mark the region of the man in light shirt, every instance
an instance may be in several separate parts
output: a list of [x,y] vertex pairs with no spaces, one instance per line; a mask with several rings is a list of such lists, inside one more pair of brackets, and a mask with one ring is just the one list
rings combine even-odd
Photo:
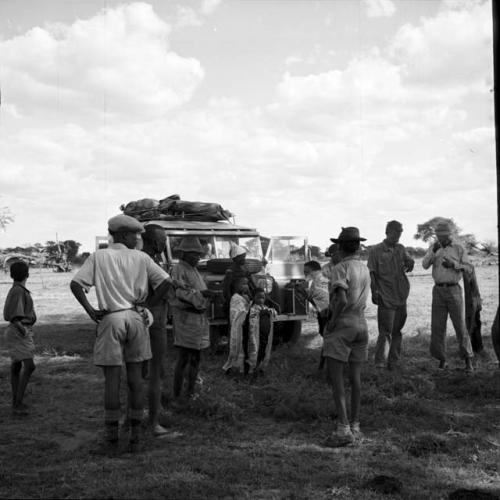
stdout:
[[439,368],[446,369],[446,327],[448,314],[451,318],[459,345],[460,356],[464,359],[466,372],[473,372],[472,362],[473,354],[470,338],[466,328],[464,313],[464,305],[462,293],[462,289],[459,284],[463,272],[472,273],[472,268],[465,250],[460,244],[452,241],[450,225],[446,222],[440,222],[435,229],[437,240],[428,250],[422,261],[423,268],[427,269],[432,265],[432,276],[435,283],[432,294],[431,337],[430,352],[432,356],[439,360]]
[[[119,393],[122,363],[126,365],[129,394],[131,432],[129,445],[132,452],[139,451],[140,433],[140,426],[143,414],[142,368],[143,362],[152,358],[148,328],[148,324],[151,320],[151,314],[143,306],[148,296],[149,286],[162,297],[173,283],[168,274],[145,253],[136,249],[144,230],[143,225],[134,218],[124,215],[118,215],[108,220],[108,230],[114,241],[105,249],[100,249],[90,255],[71,282],[70,286],[73,294],[93,321],[97,323],[96,341],[94,347],[94,364],[103,368],[105,382],[104,397],[105,415],[105,439],[98,451],[113,454],[118,451],[118,427],[120,416],[120,397]],[[98,309],[94,308],[85,296],[93,285],[96,290]]]

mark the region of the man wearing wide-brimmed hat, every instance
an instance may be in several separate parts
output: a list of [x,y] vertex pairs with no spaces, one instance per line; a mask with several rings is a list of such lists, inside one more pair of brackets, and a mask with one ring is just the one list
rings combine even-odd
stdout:
[[[94,363],[103,368],[105,383],[104,399],[105,411],[105,440],[99,452],[115,454],[118,449],[118,428],[120,416],[120,383],[122,364],[126,365],[129,394],[131,434],[130,439],[130,451],[139,451],[140,426],[143,415],[143,387],[142,372],[143,362],[152,358],[148,328],[152,316],[147,309],[143,307],[151,287],[158,294],[163,295],[174,283],[164,270],[154,262],[149,255],[136,249],[142,241],[141,235],[144,231],[143,224],[128,215],[118,215],[108,220],[108,229],[113,241],[107,249],[100,249],[91,254],[73,278],[70,285],[72,292],[91,318],[97,323],[97,333],[94,349]],[[94,286],[96,290],[98,311],[89,303],[86,294]]]
[[[330,306],[329,319],[324,332],[323,354],[326,360],[329,379],[333,387],[333,395],[338,415],[337,429],[326,441],[326,446],[343,446],[354,442],[356,435],[360,435],[360,418],[361,370],[367,357],[368,345],[368,330],[364,312],[370,289],[370,278],[368,268],[359,258],[360,242],[367,239],[360,237],[358,227],[344,227],[338,238],[330,239],[339,245],[339,251],[342,259],[332,270],[330,281]],[[344,368],[347,363],[351,385],[351,415],[350,422],[347,413],[344,383]]]
[[189,236],[183,238],[177,249],[181,255],[179,262],[174,267],[172,271],[172,277],[184,286],[176,289],[175,297],[170,303],[172,312],[174,339],[174,344],[178,349],[179,353],[174,375],[174,397],[178,398],[181,394],[186,372],[187,384],[187,396],[193,396],[199,368],[201,350],[210,347],[209,321],[207,312],[213,292],[208,289],[201,275],[196,267],[201,257],[205,252],[198,238]]
[[404,246],[398,242],[404,229],[400,221],[392,220],[387,223],[385,232],[387,237],[380,243],[370,249],[368,261],[368,267],[370,271],[371,280],[372,302],[377,305],[378,336],[375,357],[376,367],[393,369],[399,361],[401,355],[402,331],[407,318],[407,309],[406,305],[410,289],[410,283],[405,273],[412,271],[414,266],[414,261],[408,254]]
[[473,353],[470,338],[466,328],[464,313],[464,305],[462,293],[462,289],[459,284],[463,272],[470,273],[472,269],[465,249],[459,244],[453,241],[451,227],[448,222],[444,221],[437,224],[435,231],[437,239],[431,246],[422,260],[422,265],[425,270],[432,266],[432,276],[435,283],[432,294],[431,335],[430,351],[432,356],[438,359],[440,368],[446,368],[446,327],[448,314],[451,318],[459,345],[460,356],[465,360],[465,368],[467,372],[473,371],[472,361]]

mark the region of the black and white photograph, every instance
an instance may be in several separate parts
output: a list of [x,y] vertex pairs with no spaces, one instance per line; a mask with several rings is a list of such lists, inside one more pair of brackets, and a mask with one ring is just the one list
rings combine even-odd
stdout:
[[0,0],[0,311],[0,499],[235,499],[260,500],[401,499],[500,500],[500,350],[498,245],[499,237],[500,136],[498,97],[500,3],[489,0]]

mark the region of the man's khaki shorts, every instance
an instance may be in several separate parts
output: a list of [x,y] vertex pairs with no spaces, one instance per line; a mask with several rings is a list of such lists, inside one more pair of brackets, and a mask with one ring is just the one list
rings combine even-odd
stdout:
[[141,362],[152,358],[151,352],[149,332],[142,315],[134,310],[125,310],[108,314],[97,324],[97,336],[94,347],[94,364],[98,366],[120,366],[124,363],[130,363]]
[[366,362],[368,353],[368,330],[366,321],[363,317],[355,316],[340,317],[337,321],[333,331],[324,330],[323,356],[344,362]]

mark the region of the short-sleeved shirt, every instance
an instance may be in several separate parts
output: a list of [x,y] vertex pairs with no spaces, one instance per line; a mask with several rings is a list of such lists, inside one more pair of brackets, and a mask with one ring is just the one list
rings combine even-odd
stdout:
[[406,303],[410,289],[410,284],[405,272],[405,268],[408,263],[414,261],[407,253],[405,247],[399,243],[392,246],[383,241],[370,249],[368,261],[368,270],[374,274],[375,282],[371,284],[376,287],[380,298],[379,304],[389,308],[393,308],[401,306]]
[[95,286],[97,299],[99,308],[110,312],[133,308],[136,305],[145,303],[149,293],[149,283],[154,290],[169,276],[160,266],[156,264],[150,256],[143,252],[135,249],[130,249],[120,243],[113,243],[108,248],[98,250],[89,256],[73,279],[88,292],[92,286]]
[[464,266],[466,273],[472,273],[472,268],[465,250],[461,245],[455,242],[452,242],[443,248],[440,248],[434,253],[432,245],[422,260],[422,267],[427,270],[432,264],[432,276],[436,284],[449,283],[453,283],[458,284],[462,276],[462,270],[454,268],[447,268],[442,265],[445,257],[454,263],[456,267]]
[[18,320],[27,325],[33,325],[37,320],[31,293],[20,283],[15,281],[13,285],[9,291],[5,301],[3,314],[5,321],[11,322],[15,320]]
[[347,303],[339,317],[342,317],[354,314],[364,314],[367,300],[370,290],[370,277],[368,267],[359,259],[359,255],[345,257],[341,262],[335,265],[332,270],[330,285],[330,293],[334,292],[336,288],[343,288],[346,292]]

